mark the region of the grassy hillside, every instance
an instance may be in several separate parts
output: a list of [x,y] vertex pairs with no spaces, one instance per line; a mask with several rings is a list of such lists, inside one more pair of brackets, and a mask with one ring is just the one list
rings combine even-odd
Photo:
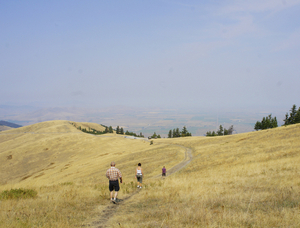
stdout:
[[7,126],[1,125],[0,126],[0,131],[3,131],[12,129],[12,128]]
[[[177,146],[153,145],[144,140],[127,139],[119,135],[113,134],[106,134],[102,136],[97,136],[80,132],[70,121],[49,121],[0,133],[0,183],[0,191],[22,188],[33,189],[38,192],[38,198],[15,201],[1,201],[0,227],[23,227],[24,223],[28,227],[36,226],[45,227],[72,227],[83,222],[89,217],[93,217],[94,213],[99,213],[94,209],[105,207],[109,194],[105,172],[110,166],[110,161],[115,161],[125,177],[120,197],[124,197],[137,188],[133,185],[135,168],[138,162],[141,162],[148,177],[158,175],[162,165],[174,166],[184,158],[184,149]],[[74,123],[85,127],[89,123]],[[96,127],[91,123],[91,127]]]
[[[121,187],[120,198],[126,198],[136,191],[134,173],[137,163],[141,161],[145,176],[145,188],[115,208],[116,212],[111,216],[106,225],[108,227],[300,227],[299,211],[300,189],[299,169],[300,159],[300,124],[268,130],[235,135],[209,138],[201,137],[192,137],[172,139],[157,139],[152,146],[146,141],[138,139],[127,139],[117,134],[108,134],[97,136],[80,132],[70,121],[49,121],[0,133],[0,160],[1,164],[0,179],[0,191],[22,188],[36,190],[37,198],[14,200],[1,200],[0,227],[74,227],[90,223],[103,217],[109,205],[109,194],[105,172],[113,159],[124,175],[124,182]],[[168,170],[184,159],[185,150],[182,146],[192,149],[193,159],[185,168],[165,179],[157,178],[164,164]]]
[[87,129],[85,130],[93,129],[97,131],[102,131],[102,133],[105,129],[105,127],[99,124],[86,122],[71,122],[76,128],[81,127],[81,129]]
[[[165,180],[161,185],[157,185],[150,191],[144,191],[125,205],[119,208],[119,212],[111,221],[111,227],[117,227],[118,222],[127,227],[138,227],[139,223],[146,227],[300,227],[300,219],[299,215],[300,209],[300,181],[299,177],[300,171],[300,124],[274,129],[237,135],[207,138],[196,137],[176,139],[161,139],[160,142],[182,145],[193,149],[194,160],[183,170]],[[138,219],[134,216],[138,214]]]

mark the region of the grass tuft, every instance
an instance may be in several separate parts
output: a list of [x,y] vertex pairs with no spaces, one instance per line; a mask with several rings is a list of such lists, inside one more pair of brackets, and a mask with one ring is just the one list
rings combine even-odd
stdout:
[[18,189],[14,189],[2,191],[0,195],[0,199],[4,200],[15,199],[22,199],[35,198],[37,196],[37,192],[35,190],[31,189],[24,189],[20,188]]
[[60,185],[73,185],[75,183],[71,182],[63,182],[65,183],[60,183]]

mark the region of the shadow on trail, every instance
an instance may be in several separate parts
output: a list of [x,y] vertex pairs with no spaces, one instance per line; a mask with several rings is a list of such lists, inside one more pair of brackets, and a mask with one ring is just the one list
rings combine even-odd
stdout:
[[[123,204],[132,197],[141,191],[139,188],[132,193],[128,195],[122,199],[119,199],[119,202],[116,204],[111,203],[103,210],[101,216],[98,217],[96,221],[91,222],[90,224],[82,225],[82,227],[86,227],[103,228],[107,227],[107,223],[109,219],[113,217],[117,210],[119,206]],[[185,157],[183,161],[179,163],[175,166],[168,170],[166,178],[171,175],[177,172],[183,168],[188,164],[190,163],[193,157],[192,154],[192,150],[189,148],[182,146],[178,145],[174,145],[185,149]],[[161,177],[161,174],[160,174],[150,178],[150,179],[157,178]]]

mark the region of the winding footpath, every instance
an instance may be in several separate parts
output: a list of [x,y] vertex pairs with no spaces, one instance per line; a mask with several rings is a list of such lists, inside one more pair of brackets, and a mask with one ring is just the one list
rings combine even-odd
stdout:
[[[129,199],[138,193],[141,190],[136,190],[136,191],[127,196],[121,200],[120,200],[119,204],[111,204],[109,205],[104,209],[102,214],[95,221],[89,224],[85,225],[83,225],[84,227],[103,228],[107,227],[107,224],[110,218],[112,218],[116,212],[120,204],[124,204]],[[190,163],[193,157],[192,156],[192,150],[189,148],[183,146],[177,145],[176,146],[186,149],[185,150],[185,157],[183,161],[179,163],[175,166],[168,170],[168,175],[167,177],[177,172],[183,168],[188,164]],[[157,178],[161,177],[161,175],[158,175],[151,178]]]

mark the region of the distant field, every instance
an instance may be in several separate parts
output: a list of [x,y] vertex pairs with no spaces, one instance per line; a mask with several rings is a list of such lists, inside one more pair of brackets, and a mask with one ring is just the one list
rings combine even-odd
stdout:
[[[172,139],[155,139],[152,146],[147,140],[127,139],[117,134],[109,134],[98,136],[87,134],[78,130],[73,124],[82,125],[89,124],[70,121],[49,121],[16,129],[0,132],[0,197],[2,191],[22,188],[35,190],[37,194],[36,198],[13,200],[1,200],[0,227],[76,227],[88,224],[92,227],[104,221],[105,227],[300,227],[300,182],[299,178],[300,150],[300,124],[269,130],[209,138],[205,137],[191,137]],[[124,200],[109,218],[104,213],[112,207],[109,201],[109,194],[105,172],[113,159],[124,175],[124,182],[121,186],[119,197]],[[184,168],[165,179],[159,178],[162,166],[166,166],[168,171],[177,164],[185,160],[185,148],[191,148],[193,157],[192,161]],[[134,172],[138,162],[141,162],[145,173],[143,189],[137,193],[134,176]]]
[[254,131],[254,126],[257,121],[261,121],[262,117],[266,116],[271,113],[276,116],[280,126],[287,110],[276,109],[276,111],[270,109],[263,112],[252,110],[251,108],[230,110],[217,110],[217,106],[214,110],[206,110],[205,108],[197,110],[169,109],[157,108],[134,108],[118,106],[100,109],[61,108],[56,108],[38,109],[34,111],[25,110],[17,112],[9,109],[1,110],[0,119],[10,119],[10,121],[24,125],[28,125],[51,120],[64,120],[81,122],[100,123],[115,128],[119,126],[126,130],[139,134],[141,132],[147,137],[151,135],[155,132],[163,137],[167,137],[168,131],[171,129],[178,128],[182,129],[185,125],[193,136],[202,136],[208,131],[213,131],[218,129],[220,124],[228,129],[232,124],[235,128],[234,134]]

